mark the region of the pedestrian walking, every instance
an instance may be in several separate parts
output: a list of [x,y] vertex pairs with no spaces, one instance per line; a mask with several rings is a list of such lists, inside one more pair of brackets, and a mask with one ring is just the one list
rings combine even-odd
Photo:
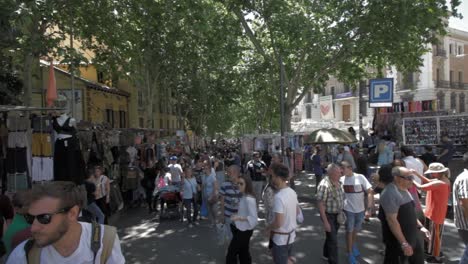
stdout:
[[266,180],[266,174],[267,168],[265,163],[260,159],[260,155],[258,152],[254,152],[252,156],[252,160],[250,160],[247,164],[247,171],[248,171],[252,181],[255,195],[257,203],[257,209],[260,202],[262,193]]
[[87,199],[87,203],[86,210],[93,214],[94,219],[92,220],[98,220],[96,221],[100,224],[104,224],[105,220],[105,216],[104,214],[96,203],[96,193],[97,191],[95,183],[93,180],[92,174],[87,176],[87,178],[84,182],[84,183],[86,189]]
[[212,226],[215,226],[217,219],[217,212],[218,192],[219,194],[218,186],[216,178],[216,174],[214,170],[211,165],[211,163],[208,159],[203,162],[203,171],[202,182],[203,198],[207,208],[208,212],[208,217],[210,220]]
[[95,202],[103,213],[104,213],[105,217],[104,223],[108,224],[108,219],[110,215],[110,209],[109,205],[110,201],[110,182],[109,178],[105,175],[103,174],[103,170],[101,166],[95,166],[94,171],[94,178],[93,180],[96,186],[96,195],[95,193],[96,198]]
[[273,212],[275,213],[275,217],[272,223],[267,226],[266,231],[268,235],[272,240],[272,250],[273,260],[275,264],[286,264],[290,262],[295,262],[292,253],[293,244],[296,238],[297,216],[300,211],[298,204],[297,195],[295,191],[288,186],[289,172],[287,167],[282,164],[272,164],[271,168],[272,174],[272,182],[278,191],[275,195],[274,200]]
[[461,174],[457,176],[453,186],[453,201],[454,215],[455,225],[458,230],[459,235],[465,245],[464,253],[460,260],[459,264],[464,264],[468,263],[468,152],[463,155],[464,166],[464,170]]
[[314,152],[311,158],[313,170],[316,182],[316,194],[318,190],[318,186],[322,179],[323,175],[323,171],[322,164],[323,164],[321,156],[321,150],[319,146],[317,146],[314,148]]
[[444,263],[440,257],[443,231],[445,219],[448,207],[448,201],[450,194],[450,181],[448,178],[448,169],[442,163],[431,163],[428,170],[424,173],[427,175],[431,175],[432,180],[427,178],[413,170],[409,170],[422,180],[422,185],[416,182],[414,183],[418,188],[427,192],[426,199],[425,218],[425,226],[431,233],[431,239],[429,243],[426,243],[425,249],[429,256],[425,261],[429,263]]
[[229,246],[226,258],[226,264],[234,264],[238,263],[243,264],[248,264],[252,263],[252,260],[250,252],[250,239],[253,233],[253,230],[257,224],[257,218],[258,218],[254,193],[252,183],[250,178],[243,175],[239,177],[238,182],[239,190],[242,195],[240,199],[237,214],[233,214],[231,217],[232,224],[230,225],[233,236]]
[[420,229],[428,237],[429,233],[418,220],[412,199],[408,191],[412,184],[413,180],[412,173],[406,168],[397,166],[392,169],[393,181],[385,186],[380,198],[380,203],[382,210],[379,217],[382,222],[382,233],[385,245],[385,253],[384,264],[398,264],[402,263],[419,264],[424,264],[424,259],[422,242],[419,235]]
[[337,237],[340,224],[344,224],[343,219],[344,194],[340,183],[341,171],[339,165],[333,163],[328,165],[327,170],[327,174],[328,176],[321,181],[318,187],[317,195],[318,207],[321,219],[323,223],[326,236],[325,242],[323,248],[323,253],[322,258],[328,261],[329,264],[334,264],[338,263],[338,242]]
[[[189,227],[193,227],[193,225],[196,221],[198,216],[198,205],[196,199],[198,190],[197,185],[196,179],[192,175],[192,167],[184,167],[184,176],[182,180],[183,192],[183,202],[185,209],[185,213],[186,213],[185,217],[188,222]],[[193,210],[193,217],[192,214],[192,208]]]
[[361,256],[357,246],[357,233],[361,230],[366,211],[365,204],[365,198],[367,194],[368,205],[373,205],[374,203],[372,190],[372,186],[364,175],[354,173],[352,165],[348,161],[343,161],[341,164],[343,175],[340,180],[342,184],[345,195],[344,208],[346,215],[346,238],[347,244],[348,262],[352,264],[356,263],[356,257]]

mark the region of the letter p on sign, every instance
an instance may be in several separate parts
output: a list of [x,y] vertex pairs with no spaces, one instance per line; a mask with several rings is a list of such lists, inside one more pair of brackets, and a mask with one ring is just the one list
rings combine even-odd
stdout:
[[376,84],[374,88],[374,97],[376,98],[380,98],[381,94],[385,94],[389,92],[389,87],[387,85],[381,84]]

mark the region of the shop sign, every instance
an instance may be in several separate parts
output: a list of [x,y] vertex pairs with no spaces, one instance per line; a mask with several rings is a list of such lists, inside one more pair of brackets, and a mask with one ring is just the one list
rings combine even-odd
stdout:
[[369,107],[373,108],[378,107],[393,107],[393,91],[394,87],[393,86],[394,82],[393,78],[382,78],[380,79],[369,79],[369,86],[370,89],[369,94]]
[[335,99],[339,99],[351,97],[353,96],[353,92],[348,92],[344,93],[336,94]]

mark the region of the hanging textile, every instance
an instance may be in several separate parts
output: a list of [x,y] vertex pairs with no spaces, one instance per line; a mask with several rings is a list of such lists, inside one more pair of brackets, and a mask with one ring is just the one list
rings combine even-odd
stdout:
[[298,172],[302,171],[303,165],[303,157],[302,153],[298,152],[295,152],[294,155],[294,164],[295,162],[294,171],[297,172]]
[[53,169],[54,167],[53,157],[33,157],[32,160],[32,180],[33,182],[42,181],[50,181],[54,179],[53,175],[54,175]]
[[84,162],[80,146],[79,140],[76,135],[76,129],[70,123],[71,118],[64,115],[60,117],[65,120],[61,125],[57,118],[53,118],[53,127],[57,134],[57,138],[55,142],[54,153],[54,180],[59,181],[72,181],[78,184],[82,184],[85,177],[85,162]]

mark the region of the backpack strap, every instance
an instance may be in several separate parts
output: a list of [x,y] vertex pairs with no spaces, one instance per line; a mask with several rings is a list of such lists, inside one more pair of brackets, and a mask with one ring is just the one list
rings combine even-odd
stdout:
[[93,263],[95,263],[96,257],[99,250],[101,246],[101,227],[94,219],[91,224],[92,224],[91,246],[91,249],[93,253]]
[[29,239],[24,246],[24,249],[27,261],[28,264],[40,264],[41,248],[40,248],[35,245],[35,241],[31,239]]
[[109,258],[112,252],[117,232],[116,228],[112,226],[104,225],[104,234],[102,242],[103,242],[103,247],[101,255],[101,264],[105,264]]
[[101,249],[101,235],[103,231],[102,244],[102,250],[100,260],[100,264],[105,264],[111,255],[115,239],[117,235],[117,231],[115,227],[110,226],[106,225],[103,225],[103,229],[97,222],[93,221],[92,225],[91,248],[94,256],[93,263],[95,263],[98,251]]

